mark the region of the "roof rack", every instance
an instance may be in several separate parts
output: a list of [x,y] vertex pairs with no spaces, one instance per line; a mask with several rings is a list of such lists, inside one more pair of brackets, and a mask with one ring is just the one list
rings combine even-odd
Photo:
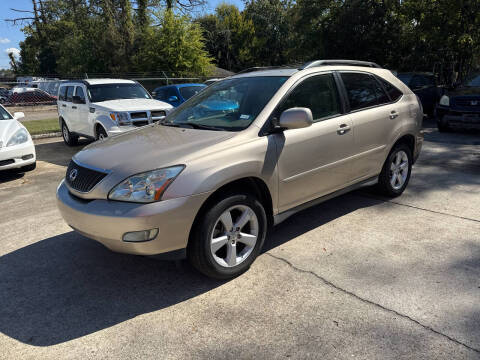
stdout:
[[283,69],[294,69],[294,67],[286,65],[282,66],[273,66],[257,67],[253,67],[242,70],[236,73],[236,74],[240,74],[244,73],[260,71],[268,70]]
[[302,70],[315,67],[324,66],[333,66],[338,65],[353,66],[357,66],[377,68],[381,68],[381,66],[373,62],[360,61],[352,60],[317,60],[306,63],[298,70]]

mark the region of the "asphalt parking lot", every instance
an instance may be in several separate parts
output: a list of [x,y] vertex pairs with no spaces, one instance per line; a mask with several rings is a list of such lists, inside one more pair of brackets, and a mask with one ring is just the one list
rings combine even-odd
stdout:
[[153,358],[169,359],[222,358],[421,359],[480,359],[480,134],[438,134],[434,128],[427,128],[425,145],[406,192],[395,200],[382,199],[366,190],[354,192],[299,213],[277,227],[268,237],[265,250],[246,274],[227,282],[214,281],[197,274],[186,265],[112,253],[99,244],[73,232],[62,220],[55,204],[55,189],[63,176],[70,157],[82,147],[66,148],[59,138],[37,141],[38,166],[36,171],[22,176],[3,176],[0,180],[0,359],[70,358],[75,359],[100,358],[122,359]]

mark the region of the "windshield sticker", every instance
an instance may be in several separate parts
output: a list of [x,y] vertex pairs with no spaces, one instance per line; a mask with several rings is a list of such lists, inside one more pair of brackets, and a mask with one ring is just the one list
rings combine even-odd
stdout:
[[240,117],[240,119],[243,119],[248,120],[250,117],[250,115],[242,114]]

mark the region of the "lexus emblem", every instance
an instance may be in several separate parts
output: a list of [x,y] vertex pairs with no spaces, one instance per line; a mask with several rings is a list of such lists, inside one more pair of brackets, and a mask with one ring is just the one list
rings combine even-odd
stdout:
[[70,171],[69,175],[69,179],[72,183],[75,180],[78,174],[78,170],[76,169],[74,169]]
[[471,106],[477,106],[478,105],[478,101],[477,100],[473,100],[472,102],[471,100]]

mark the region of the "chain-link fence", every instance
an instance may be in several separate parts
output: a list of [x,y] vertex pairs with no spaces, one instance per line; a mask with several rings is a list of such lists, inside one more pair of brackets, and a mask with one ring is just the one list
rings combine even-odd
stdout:
[[[164,72],[159,73],[143,74],[134,73],[124,74],[85,74],[82,76],[72,76],[67,79],[50,78],[35,76],[20,76],[15,79],[0,79],[0,102],[3,106],[10,107],[54,106],[57,104],[58,91],[61,84],[69,80],[73,80],[91,78],[113,78],[128,79],[137,81],[145,87],[150,93],[154,93],[157,88],[168,85],[190,83],[203,83],[210,79],[202,76],[183,76],[181,77],[169,76]],[[230,74],[223,74],[220,77],[228,76]]]

